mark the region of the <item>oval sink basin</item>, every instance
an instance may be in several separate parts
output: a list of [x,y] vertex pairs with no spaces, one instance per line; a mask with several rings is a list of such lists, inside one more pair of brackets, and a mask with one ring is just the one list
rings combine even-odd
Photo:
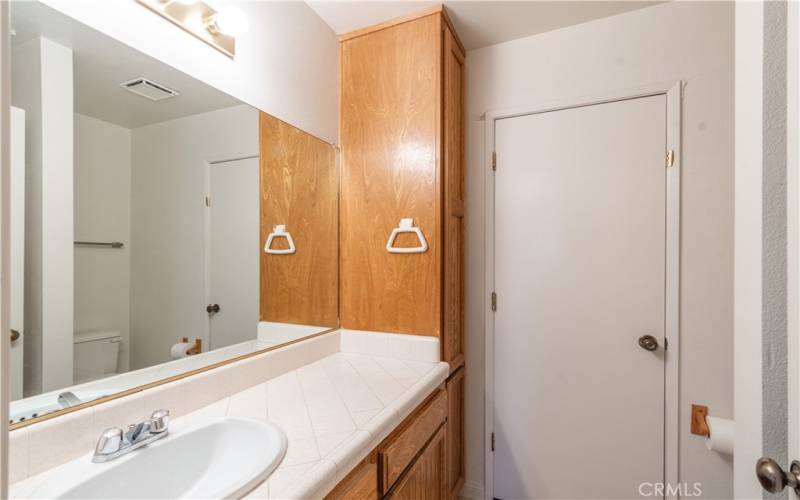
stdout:
[[160,440],[107,463],[91,463],[91,454],[53,469],[38,487],[31,492],[28,498],[84,499],[239,498],[268,477],[281,461],[287,448],[287,439],[282,430],[274,425],[257,420],[242,418],[223,418],[211,420],[177,431]]

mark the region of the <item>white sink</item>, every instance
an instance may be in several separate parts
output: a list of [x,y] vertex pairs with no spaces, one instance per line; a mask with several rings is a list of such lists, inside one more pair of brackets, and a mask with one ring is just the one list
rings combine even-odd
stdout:
[[174,431],[166,437],[147,446],[107,463],[93,463],[88,455],[53,469],[27,498],[82,499],[237,498],[242,496],[268,477],[281,461],[287,448],[287,439],[282,430],[274,425],[257,420],[242,418],[213,419],[181,430]]

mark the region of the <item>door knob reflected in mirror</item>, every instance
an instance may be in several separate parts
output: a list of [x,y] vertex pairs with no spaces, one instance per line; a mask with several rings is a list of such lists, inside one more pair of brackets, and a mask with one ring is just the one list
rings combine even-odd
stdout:
[[209,304],[206,308],[207,313],[211,314],[214,313],[218,313],[221,309],[219,305],[217,304]]
[[650,335],[643,335],[638,339],[638,343],[641,348],[650,351],[655,351],[658,347],[658,340],[654,336]]
[[771,493],[779,493],[787,486],[791,487],[798,494],[800,494],[800,462],[796,460],[792,461],[789,472],[784,471],[778,463],[772,459],[767,457],[761,457],[756,464],[756,475],[762,487],[767,491]]

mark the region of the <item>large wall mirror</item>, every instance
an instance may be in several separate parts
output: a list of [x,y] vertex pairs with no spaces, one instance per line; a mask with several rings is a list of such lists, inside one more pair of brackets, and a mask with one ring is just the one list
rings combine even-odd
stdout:
[[194,371],[338,327],[338,194],[336,150],[333,146],[268,115],[37,2],[15,2],[10,5],[12,30],[11,199],[11,428]]

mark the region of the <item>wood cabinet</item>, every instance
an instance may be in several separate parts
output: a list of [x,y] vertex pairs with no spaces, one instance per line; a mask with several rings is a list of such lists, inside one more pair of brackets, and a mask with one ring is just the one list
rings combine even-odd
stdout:
[[[449,413],[451,409],[448,384],[442,384],[371,452],[367,458],[356,467],[326,496],[326,500],[348,499],[352,500],[383,499],[418,499],[443,500],[457,497],[457,490],[454,494],[454,478],[460,487],[460,478],[456,479],[450,473],[450,428]],[[460,370],[450,379],[456,383],[462,379]],[[457,427],[456,434],[462,432]]]
[[360,464],[325,497],[325,500],[374,500],[378,498],[378,480],[376,460],[375,459],[376,453],[372,452],[369,457]]
[[[463,50],[442,7],[342,36],[341,44],[340,143],[341,147],[340,264],[341,325],[346,328],[441,337],[443,357],[454,369],[463,362],[463,224],[464,206],[463,151]],[[388,236],[403,218],[411,218],[424,234],[429,248],[423,253],[396,254],[386,251]],[[396,246],[417,246],[416,236],[401,233]]]
[[[397,498],[456,498],[463,481],[464,427],[463,423],[464,377],[464,324],[464,50],[442,5],[415,15],[407,16],[340,37],[340,321],[343,328],[439,337],[443,359],[450,364],[451,376],[445,388],[378,447],[378,496]],[[392,230],[408,217],[422,231],[429,246],[424,253],[389,253],[386,247]],[[401,234],[395,246],[412,247],[418,245],[415,235]]]
[[443,332],[442,337],[443,359],[449,362],[453,371],[463,364],[464,358],[464,195],[464,120],[463,116],[464,84],[464,53],[451,30],[444,29],[443,76],[443,114],[444,146],[442,151],[443,161],[443,197],[444,201],[443,236]]
[[442,425],[431,439],[414,463],[385,498],[400,500],[443,500],[447,498],[445,480],[446,473],[445,468],[446,455],[445,442],[445,429]]
[[464,421],[465,369],[461,367],[449,377],[446,383],[446,388],[448,404],[448,417],[446,430],[447,466],[447,478],[446,478],[448,498],[456,500],[464,481]]
[[427,442],[446,421],[448,412],[447,394],[446,390],[438,390],[433,397],[417,411],[415,416],[398,429],[378,450],[380,471],[380,489],[382,493],[386,494],[417,456],[425,447]]

